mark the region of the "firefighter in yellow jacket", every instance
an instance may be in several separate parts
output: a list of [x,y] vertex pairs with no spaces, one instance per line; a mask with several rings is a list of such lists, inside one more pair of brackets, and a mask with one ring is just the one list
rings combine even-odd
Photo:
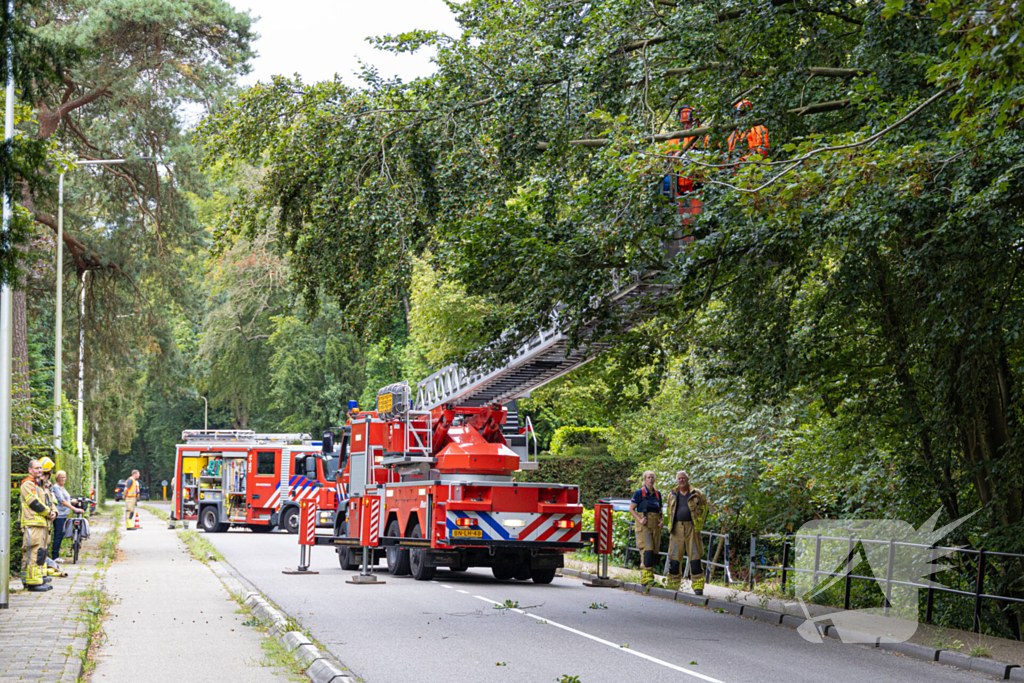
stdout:
[[28,468],[30,476],[23,481],[20,488],[21,511],[20,520],[24,536],[27,540],[27,560],[23,580],[26,590],[36,592],[46,591],[53,588],[44,583],[44,569],[46,565],[47,547],[47,531],[49,522],[56,517],[56,510],[46,505],[47,496],[41,485],[43,477],[43,467],[39,460],[34,459],[29,462]]
[[139,470],[135,469],[129,478],[126,483],[125,500],[126,518],[126,530],[134,530],[134,517],[136,505],[138,500],[141,487],[138,481],[140,474]]
[[667,584],[670,589],[678,589],[682,578],[682,563],[686,557],[690,558],[691,585],[696,595],[702,595],[705,581],[701,558],[704,551],[701,535],[709,510],[708,502],[703,492],[690,486],[686,471],[679,471],[676,476],[677,484],[666,496],[666,518],[671,526],[668,556],[669,562]]
[[635,529],[637,547],[641,554],[641,582],[645,590],[649,590],[654,582],[654,567],[658,559],[663,524],[662,519],[662,495],[655,487],[656,474],[651,470],[644,473],[642,487],[633,494],[629,509],[636,522]]

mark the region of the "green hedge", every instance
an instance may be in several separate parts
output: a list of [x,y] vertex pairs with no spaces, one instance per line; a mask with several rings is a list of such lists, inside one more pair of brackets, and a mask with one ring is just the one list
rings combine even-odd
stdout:
[[516,474],[519,480],[529,482],[547,482],[579,485],[581,502],[591,508],[598,499],[609,497],[629,497],[632,492],[630,482],[634,467],[632,463],[621,461],[611,456],[564,457],[549,455],[542,455],[538,457],[539,466],[537,470]]
[[10,548],[11,552],[10,563],[10,569],[11,573],[15,573],[19,571],[22,557],[22,535],[20,521],[20,492],[17,488],[11,491],[10,512]]
[[[558,428],[552,437],[550,451],[553,456],[567,456],[596,454],[607,455],[607,443],[614,434],[614,428],[562,426]],[[577,448],[598,452],[572,452]]]

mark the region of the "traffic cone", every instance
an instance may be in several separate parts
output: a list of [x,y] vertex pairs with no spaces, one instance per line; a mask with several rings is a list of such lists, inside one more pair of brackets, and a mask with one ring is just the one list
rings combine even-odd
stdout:
[[135,515],[134,528],[136,529],[140,529],[141,527],[139,515],[139,513],[137,509]]

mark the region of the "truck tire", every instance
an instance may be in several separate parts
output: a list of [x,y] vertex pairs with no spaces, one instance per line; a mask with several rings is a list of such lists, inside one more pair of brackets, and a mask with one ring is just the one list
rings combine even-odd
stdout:
[[516,566],[508,562],[503,563],[492,566],[492,573],[495,579],[502,581],[507,581],[513,579],[515,575]]
[[297,534],[299,529],[299,508],[292,506],[282,513],[280,527],[290,534]]
[[[395,546],[387,546],[386,551],[388,570],[391,575],[398,576],[405,576],[410,573],[409,552],[407,549],[402,549]],[[401,537],[402,533],[397,520],[393,520],[387,529],[386,536],[391,537]]]
[[542,569],[534,568],[530,570],[533,582],[539,584],[550,584],[555,576],[558,569],[551,567],[553,568],[544,568]]
[[345,547],[339,547],[338,550],[339,563],[341,568],[346,571],[357,571],[361,569],[362,563],[362,554],[360,549]]
[[528,581],[533,577],[528,563],[523,563],[518,565],[515,571],[514,578],[520,581]]
[[[414,579],[420,581],[428,581],[434,578],[436,571],[436,567],[427,566],[426,562],[427,558],[427,549],[409,549],[409,561],[410,571]],[[411,534],[413,538],[418,539],[422,538],[422,534],[418,523],[414,528]]]
[[200,523],[204,531],[208,533],[220,533],[226,531],[229,525],[226,523],[219,522],[216,506],[207,506],[202,509],[200,517]]

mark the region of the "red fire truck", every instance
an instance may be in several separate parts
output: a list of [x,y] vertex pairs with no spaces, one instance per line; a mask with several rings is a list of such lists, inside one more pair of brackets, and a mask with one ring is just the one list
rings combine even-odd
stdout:
[[337,453],[323,452],[322,445],[305,434],[258,434],[249,430],[184,430],[181,443],[177,446],[173,488],[171,518],[175,520],[196,520],[206,532],[222,532],[232,527],[246,527],[258,532],[267,532],[277,526],[291,533],[297,533],[299,505],[304,501],[316,503],[318,510],[317,526],[333,527],[338,500],[335,480],[338,461]]
[[[409,385],[397,383],[378,391],[376,412],[355,413],[341,435],[341,497],[346,503],[346,511],[338,515],[334,537],[317,537],[317,543],[336,545],[342,568],[352,570],[360,567],[362,552],[358,530],[363,522],[373,523],[382,532],[372,557],[386,556],[389,573],[430,580],[439,565],[458,572],[472,566],[490,567],[496,578],[550,583],[563,563],[563,554],[582,547],[580,494],[576,485],[516,482],[515,472],[537,467],[535,452],[531,455],[525,430],[522,434],[507,407],[494,403],[481,406],[445,405],[429,410],[414,410],[411,406]],[[365,519],[373,510],[378,517],[372,520]]]

